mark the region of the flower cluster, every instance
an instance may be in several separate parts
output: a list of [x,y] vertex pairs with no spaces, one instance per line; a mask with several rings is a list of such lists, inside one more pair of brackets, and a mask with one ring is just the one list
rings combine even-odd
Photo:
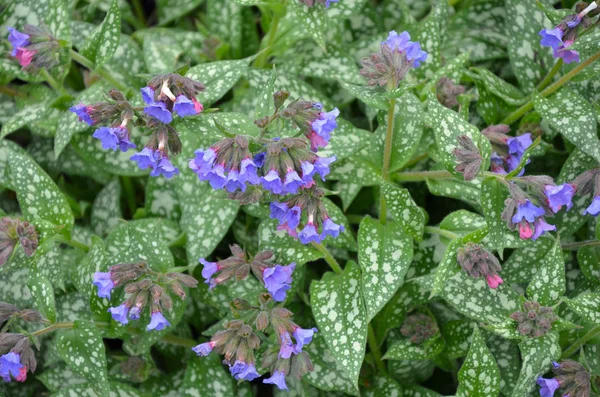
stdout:
[[[596,216],[600,213],[600,168],[596,168],[584,172],[573,180],[574,181],[564,186],[568,186],[572,189],[567,188],[569,198],[576,194],[585,195],[589,193],[593,193],[593,199],[589,206],[584,210],[583,214],[588,214]],[[570,199],[569,202],[567,208],[570,208]],[[567,196],[563,200],[567,200]],[[566,195],[566,192],[562,195]]]
[[593,22],[591,18],[597,15],[600,10],[597,10],[597,5],[595,1],[588,5],[584,3],[579,3],[577,7],[579,13],[568,16],[564,19],[558,25],[551,29],[542,29],[539,33],[542,38],[539,44],[553,49],[553,58],[562,58],[565,63],[580,62],[578,51],[568,49],[578,37],[580,27],[586,28],[592,25]]
[[430,316],[422,313],[417,313],[407,317],[404,322],[400,330],[401,334],[409,339],[412,344],[420,344],[436,335],[439,331],[437,324]]
[[523,336],[535,338],[545,335],[547,332],[551,330],[552,324],[559,318],[553,311],[553,307],[542,307],[538,302],[528,301],[523,304],[523,311],[518,311],[511,314],[510,317],[518,324],[517,331]]
[[[308,244],[312,242],[321,243],[327,236],[338,237],[340,233],[344,231],[344,226],[336,224],[330,217],[321,200],[324,195],[322,190],[314,186],[310,188],[301,190],[298,194],[291,196],[286,202],[272,202],[270,205],[270,217],[279,221],[278,230],[285,230],[289,235],[299,238],[300,242],[304,244]],[[300,228],[300,232],[296,231]]]
[[490,288],[495,289],[504,282],[498,274],[501,270],[501,266],[497,258],[491,253],[484,249],[481,245],[473,243],[468,243],[457,251],[457,260],[461,267],[473,278],[485,278],[487,283]]
[[170,73],[154,77],[149,81],[147,86],[141,89],[141,94],[146,105],[143,109],[144,113],[140,114],[119,91],[112,89],[108,94],[108,101],[87,105],[81,103],[69,109],[78,116],[80,120],[92,126],[103,125],[95,130],[93,137],[101,140],[102,149],[125,152],[137,146],[131,142],[129,126],[135,122],[136,125],[143,125],[152,132],[144,148],[139,152],[131,156],[131,160],[136,162],[141,169],[151,169],[150,175],[154,177],[162,175],[167,178],[171,178],[179,173],[178,168],[173,165],[169,158],[169,153],[176,155],[181,152],[181,143],[177,131],[169,124],[173,119],[173,112],[182,117],[196,115],[203,111],[203,107],[196,98],[197,94],[205,89],[204,84],[175,73]]
[[[136,263],[134,264],[119,264],[111,266],[108,272],[96,272],[93,277],[93,283],[98,289],[97,295],[101,298],[111,299],[111,291],[117,287],[124,286],[125,300],[119,305],[108,309],[113,319],[124,325],[128,324],[129,320],[139,320],[146,306],[151,307],[150,322],[147,326],[147,331],[154,330],[159,331],[169,326],[169,322],[162,313],[163,309],[170,310],[173,304],[170,294],[166,291],[167,287],[183,301],[187,296],[181,284],[191,288],[197,287],[197,280],[190,276],[179,273],[158,274],[148,269],[145,263]],[[165,280],[166,288],[158,284],[158,280]]]
[[[195,152],[195,157],[189,163],[189,168],[195,172],[200,180],[209,182],[214,189],[223,189],[229,192],[229,197],[244,203],[256,202],[266,193],[282,196],[292,196],[285,200],[271,202],[271,216],[280,220],[280,229],[286,229],[291,236],[299,238],[302,243],[320,242],[328,235],[337,237],[344,228],[332,221],[322,203],[323,192],[316,188],[315,178],[319,176],[323,182],[330,171],[329,165],[335,161],[335,157],[321,157],[316,154],[318,149],[327,145],[333,132],[337,126],[336,119],[340,112],[337,108],[329,112],[322,112],[323,104],[307,101],[297,100],[290,103],[285,109],[281,109],[289,94],[280,90],[273,97],[275,108],[273,115],[264,117],[256,122],[263,136],[276,119],[290,120],[307,139],[291,137],[258,140],[261,150],[253,152],[250,149],[257,140],[239,135],[234,138],[223,139],[207,149],[200,149]],[[299,233],[295,231],[305,217],[305,225]],[[318,231],[322,224],[322,232]]]
[[539,376],[537,383],[541,388],[539,390],[541,397],[552,397],[556,390],[560,389],[560,395],[574,397],[586,397],[590,396],[591,386],[591,375],[583,365],[573,360],[564,360],[564,361],[552,363],[552,371],[556,377],[548,379]]
[[292,274],[295,268],[294,262],[287,266],[283,266],[272,263],[274,256],[271,251],[264,251],[259,253],[253,257],[249,257],[246,252],[237,245],[233,245],[229,247],[233,256],[217,262],[210,262],[202,258],[198,261],[203,265],[202,275],[209,287],[211,289],[234,277],[238,281],[245,279],[249,274],[250,270],[263,283],[274,301],[279,302],[283,302],[286,297],[286,291],[291,288]]
[[[530,133],[525,133],[516,137],[512,137],[507,134],[511,128],[507,125],[501,124],[499,125],[494,125],[482,130],[482,134],[486,136],[492,144],[493,150],[491,157],[491,170],[492,172],[504,175],[511,172],[517,168],[520,163],[525,152],[533,143]],[[524,168],[520,171],[519,176],[524,175]]]
[[477,147],[467,135],[457,136],[458,146],[453,152],[458,162],[457,166],[454,168],[457,172],[461,173],[466,181],[471,181],[477,176],[483,163],[483,159]]
[[368,57],[362,59],[363,68],[359,71],[368,81],[369,86],[379,86],[391,88],[396,88],[406,75],[413,68],[418,68],[427,58],[427,53],[421,50],[420,43],[416,42],[410,41],[410,34],[406,31],[399,34],[395,31],[390,31],[387,39],[381,43],[379,52],[373,53]]
[[457,99],[459,95],[465,94],[466,87],[462,85],[457,85],[449,78],[444,76],[440,78],[436,84],[436,95],[439,102],[446,107],[451,109],[457,107],[459,104]]
[[224,326],[225,330],[217,332],[209,341],[195,346],[192,350],[199,356],[206,356],[213,351],[224,356],[224,361],[229,367],[230,372],[235,379],[251,381],[261,376],[256,369],[254,351],[259,347],[261,339],[257,333],[273,332],[277,338],[277,343],[268,347],[264,355],[261,367],[270,370],[271,376],[262,381],[266,384],[273,384],[282,390],[287,390],[285,376],[292,375],[299,379],[306,373],[312,370],[312,364],[307,353],[303,351],[303,347],[312,341],[316,328],[303,329],[291,320],[293,314],[287,309],[273,306],[273,300],[270,295],[262,294],[259,297],[260,306],[255,307],[246,301],[241,299],[234,300],[231,305],[238,314],[242,316],[245,320],[235,320],[227,322]]
[[8,262],[18,244],[20,244],[26,256],[32,257],[38,245],[38,234],[34,226],[28,222],[8,217],[3,217],[0,221],[0,266]]
[[61,55],[61,49],[57,39],[52,34],[45,25],[38,26],[25,25],[23,33],[11,27],[7,28],[9,33],[8,39],[12,47],[11,56],[15,57],[23,68],[28,69],[39,69],[43,68],[50,69],[59,64],[59,58]]

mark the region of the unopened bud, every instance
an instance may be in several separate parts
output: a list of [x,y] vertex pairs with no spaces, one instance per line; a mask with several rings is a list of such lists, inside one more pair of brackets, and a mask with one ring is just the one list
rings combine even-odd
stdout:
[[261,311],[257,316],[255,323],[256,327],[259,331],[263,331],[268,327],[269,323],[269,316],[267,312],[265,311]]
[[276,307],[272,309],[271,314],[273,317],[284,318],[291,318],[293,315],[293,313],[287,309],[286,309],[282,307]]
[[459,146],[453,152],[459,164],[454,168],[457,172],[461,173],[466,181],[471,181],[477,176],[481,167],[483,160],[477,148],[469,137],[465,135],[462,135],[457,138]]
[[0,302],[0,324],[4,323],[6,320],[19,310],[17,307],[11,304],[4,302]]
[[280,108],[290,96],[290,93],[286,91],[281,90],[274,93],[273,97],[274,105],[276,109]]
[[523,304],[524,311],[518,311],[511,314],[510,317],[518,323],[517,330],[521,335],[536,338],[544,335],[551,330],[552,325],[558,318],[551,307],[541,307],[539,303],[532,301],[528,301]]
[[173,293],[178,296],[181,300],[185,300],[187,295],[186,294],[183,288],[180,283],[176,281],[172,281],[169,285],[170,288]]
[[172,299],[168,293],[161,293],[159,301],[162,308],[169,310],[172,308],[173,304],[173,303]]
[[28,322],[39,322],[43,320],[43,318],[41,314],[37,311],[32,309],[28,309],[20,311],[19,316],[21,318],[25,321]]
[[131,294],[139,291],[144,289],[148,289],[152,283],[153,282],[149,279],[145,279],[140,281],[129,284],[124,288],[124,291],[129,294]]
[[402,335],[410,339],[411,343],[415,344],[419,344],[432,337],[438,332],[438,327],[434,320],[430,317],[422,313],[418,313],[407,317],[400,330]]
[[191,288],[195,288],[198,284],[198,280],[197,280],[193,277],[189,275],[180,273],[168,273],[166,276],[171,279],[173,279],[177,280],[183,284],[187,287]]
[[27,222],[20,222],[16,228],[16,232],[20,242],[25,254],[30,257],[33,255],[38,246],[38,234],[34,226]]
[[248,301],[239,298],[235,298],[235,299],[231,301],[231,305],[235,310],[242,311],[246,311],[251,309],[251,306]]
[[313,371],[313,365],[308,354],[303,351],[298,354],[291,356],[290,375],[299,380],[306,374]]
[[260,118],[262,119],[255,120],[254,124],[261,129],[266,127],[268,125],[270,117],[269,116],[265,116],[265,117]]

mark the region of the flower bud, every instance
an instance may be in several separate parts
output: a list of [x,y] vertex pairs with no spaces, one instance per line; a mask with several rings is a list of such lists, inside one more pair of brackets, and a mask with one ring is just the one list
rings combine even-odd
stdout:
[[308,373],[313,371],[313,365],[308,354],[303,351],[298,354],[293,355],[291,358],[290,371],[290,375],[294,377],[299,380],[303,377],[302,376]]
[[465,135],[462,135],[457,138],[459,145],[453,152],[459,164],[454,168],[457,172],[461,173],[466,181],[472,181],[477,175],[481,167],[483,160],[477,148],[469,137]]
[[235,310],[240,311],[246,311],[251,309],[251,306],[248,301],[238,298],[236,298],[230,302],[231,305]]
[[140,281],[129,284],[125,286],[124,291],[129,294],[132,294],[139,291],[144,289],[148,289],[152,284],[152,281],[149,279],[145,279]]
[[183,284],[187,287],[191,288],[195,288],[198,284],[198,280],[197,280],[193,277],[189,275],[181,273],[169,273],[165,275],[170,279],[173,279],[177,280]]
[[15,306],[11,304],[4,302],[0,302],[0,324],[4,323],[4,322],[14,314],[20,310]]
[[430,317],[422,313],[419,313],[408,316],[405,320],[400,330],[402,335],[410,339],[411,343],[415,344],[419,344],[432,337],[438,333],[438,327],[434,320]]
[[172,281],[169,285],[170,288],[173,293],[179,297],[182,301],[186,299],[186,294],[183,288],[180,283],[176,281]]
[[274,105],[276,109],[279,109],[289,97],[290,93],[286,91],[281,90],[276,92],[275,92],[273,96]]
[[538,302],[528,301],[523,304],[523,311],[518,311],[511,314],[510,316],[518,325],[517,330],[521,335],[536,338],[546,334],[547,332],[551,330],[552,325],[558,318],[551,307],[542,307]]
[[29,322],[41,322],[43,319],[42,315],[37,311],[32,309],[26,309],[21,311],[20,310],[19,317],[22,318],[24,321]]
[[461,85],[455,85],[452,80],[445,76],[440,78],[436,84],[436,94],[438,99],[441,104],[448,108],[452,109],[458,105],[457,97],[462,94],[466,91],[466,87]]
[[269,316],[267,311],[260,311],[257,316],[255,323],[256,327],[259,331],[263,331],[268,327],[269,323]]
[[20,243],[26,255],[30,257],[33,255],[38,246],[38,234],[34,226],[26,222],[19,222],[16,228],[16,232]]

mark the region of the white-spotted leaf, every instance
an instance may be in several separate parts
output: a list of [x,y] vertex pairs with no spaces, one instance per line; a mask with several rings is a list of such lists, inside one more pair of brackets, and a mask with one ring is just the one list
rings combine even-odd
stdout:
[[493,356],[482,337],[478,327],[475,325],[473,329],[473,334],[469,351],[467,356],[458,374],[459,383],[459,387],[456,395],[462,397],[489,397],[498,396],[500,389],[500,374],[498,366]]
[[95,64],[97,69],[106,62],[111,59],[113,55],[118,48],[121,36],[121,13],[118,0],[112,0],[110,7],[102,23],[93,31],[91,35],[86,38],[86,41],[81,49],[81,53]]
[[420,208],[416,204],[412,198],[408,190],[394,185],[388,182],[382,182],[381,189],[386,201],[388,210],[396,221],[403,227],[404,231],[418,241],[422,241],[425,222],[425,215]]

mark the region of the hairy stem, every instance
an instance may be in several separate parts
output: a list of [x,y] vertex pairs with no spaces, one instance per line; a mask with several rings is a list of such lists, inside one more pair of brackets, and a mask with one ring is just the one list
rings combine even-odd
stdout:
[[564,59],[560,58],[546,76],[539,84],[536,88],[539,91],[544,89],[545,88],[549,85],[556,74],[559,71],[563,64],[563,60]]
[[324,255],[324,259],[335,273],[340,274],[344,271],[343,270],[337,261],[329,251],[323,244],[319,244],[314,242],[310,243],[320,252]]
[[600,240],[588,240],[584,241],[571,243],[566,243],[561,245],[561,249],[564,250],[577,250],[582,247],[589,246],[600,246]]
[[124,92],[126,95],[130,90],[128,87],[116,80],[112,75],[102,68],[98,68],[96,71],[96,67],[94,63],[79,53],[71,49],[70,51],[70,55],[72,59],[83,66],[99,75],[110,84],[117,89]]
[[[390,99],[387,117],[387,123],[382,170],[382,176],[385,181],[390,180],[389,172],[393,142],[394,118],[396,99]],[[380,192],[380,221],[382,224],[386,224],[387,211],[387,207],[383,193]]]
[[[597,52],[562,77],[557,81],[543,90],[540,94],[543,97],[547,97],[555,92],[588,66],[600,59],[600,52]],[[505,119],[501,121],[501,124],[507,124],[509,125],[520,119],[526,113],[534,107],[533,99],[530,100],[512,113],[508,115]]]
[[70,239],[72,240],[68,240],[65,238],[63,238],[58,240],[58,242],[62,243],[81,250],[82,251],[87,253],[89,250],[89,246],[76,240]]
[[42,68],[40,71],[41,73],[44,77],[46,81],[55,91],[61,95],[65,95],[67,94],[63,86],[50,74],[46,68]]
[[566,359],[573,355],[574,353],[588,341],[600,333],[600,326],[597,326],[589,330],[584,336],[577,340],[568,348],[561,354],[561,359]]
[[368,333],[367,337],[368,345],[374,360],[376,366],[379,372],[383,374],[387,374],[387,369],[381,358],[382,356],[377,339],[376,338],[372,325],[373,324],[368,324]]
[[431,234],[435,234],[446,237],[452,240],[460,237],[460,236],[450,231],[439,228],[437,227],[427,226],[424,228],[424,232],[427,233]]

